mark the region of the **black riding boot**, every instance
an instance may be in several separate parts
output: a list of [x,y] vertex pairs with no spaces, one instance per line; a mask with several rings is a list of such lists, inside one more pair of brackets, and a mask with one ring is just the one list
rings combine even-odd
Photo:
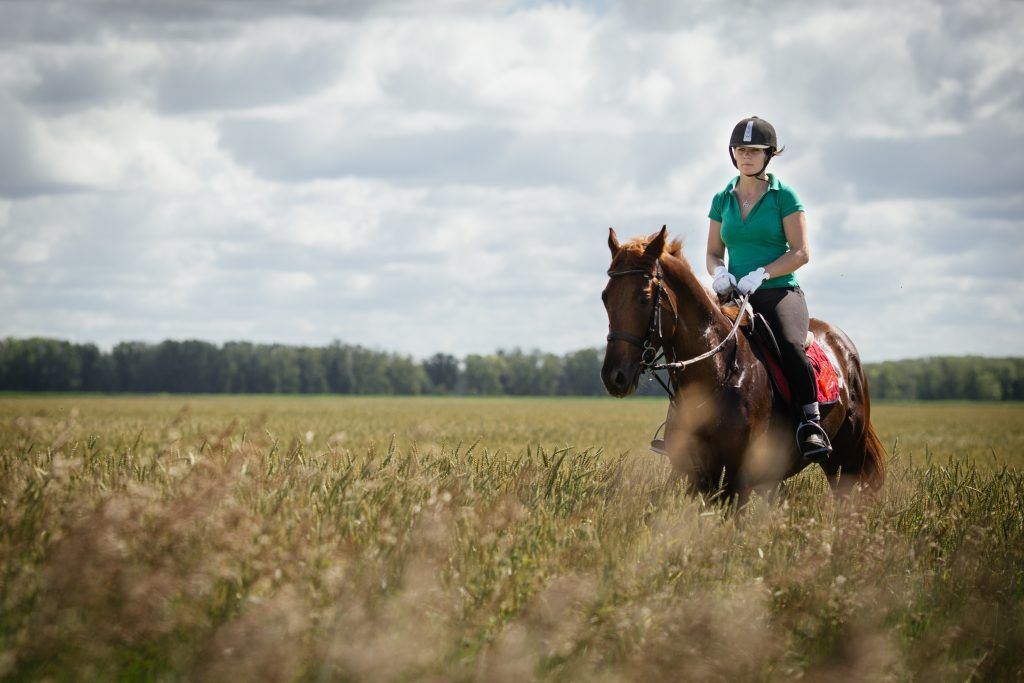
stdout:
[[819,424],[820,420],[819,406],[816,401],[803,406],[803,420],[798,426],[796,432],[796,440],[802,456],[807,460],[814,462],[822,462],[828,459],[832,449],[828,436]]

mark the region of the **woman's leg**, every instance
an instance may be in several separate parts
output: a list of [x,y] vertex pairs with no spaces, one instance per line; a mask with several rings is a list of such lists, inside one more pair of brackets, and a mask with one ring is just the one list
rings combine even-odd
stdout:
[[755,311],[762,314],[771,326],[780,350],[782,368],[790,384],[794,405],[800,407],[816,401],[817,395],[816,382],[813,369],[804,349],[804,345],[809,325],[809,317],[804,294],[801,289],[775,288],[758,290],[751,296],[750,303]]
[[780,349],[780,362],[789,382],[794,408],[798,409],[801,421],[797,429],[797,442],[804,456],[817,461],[827,458],[831,450],[827,435],[818,424],[820,416],[815,375],[804,346],[809,325],[809,317],[803,292],[799,289],[776,288],[756,291],[749,300],[754,310],[762,314],[771,326]]

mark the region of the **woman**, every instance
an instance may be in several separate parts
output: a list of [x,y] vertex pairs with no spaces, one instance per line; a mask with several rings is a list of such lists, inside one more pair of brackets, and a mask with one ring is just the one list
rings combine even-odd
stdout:
[[[795,273],[810,258],[804,209],[796,193],[773,175],[765,172],[770,160],[781,153],[773,126],[762,118],[750,117],[739,122],[733,130],[729,146],[730,159],[740,172],[712,201],[706,260],[708,271],[714,278],[713,289],[722,296],[735,289],[742,295],[750,295],[749,304],[766,318],[775,334],[781,353],[781,365],[789,382],[794,405],[800,407],[800,420],[796,436],[803,457],[815,461],[824,461],[832,450],[828,438],[819,425],[820,416],[814,372],[803,347],[810,322],[806,302]],[[728,267],[724,261],[728,251]]]

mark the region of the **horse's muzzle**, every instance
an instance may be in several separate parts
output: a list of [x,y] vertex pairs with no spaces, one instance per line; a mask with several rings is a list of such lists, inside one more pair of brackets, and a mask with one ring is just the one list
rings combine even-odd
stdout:
[[618,397],[624,397],[632,393],[636,390],[640,372],[639,363],[633,363],[623,366],[613,366],[607,363],[602,368],[601,376],[607,391],[612,395]]

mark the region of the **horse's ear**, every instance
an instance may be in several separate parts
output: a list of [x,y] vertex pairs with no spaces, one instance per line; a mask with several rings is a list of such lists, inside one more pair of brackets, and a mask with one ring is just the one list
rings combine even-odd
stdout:
[[664,250],[667,236],[667,226],[663,225],[662,229],[657,233],[651,237],[647,247],[645,249],[645,255],[649,256],[655,259],[660,258]]
[[613,258],[617,255],[620,250],[620,245],[613,227],[609,227],[609,233],[608,244]]

